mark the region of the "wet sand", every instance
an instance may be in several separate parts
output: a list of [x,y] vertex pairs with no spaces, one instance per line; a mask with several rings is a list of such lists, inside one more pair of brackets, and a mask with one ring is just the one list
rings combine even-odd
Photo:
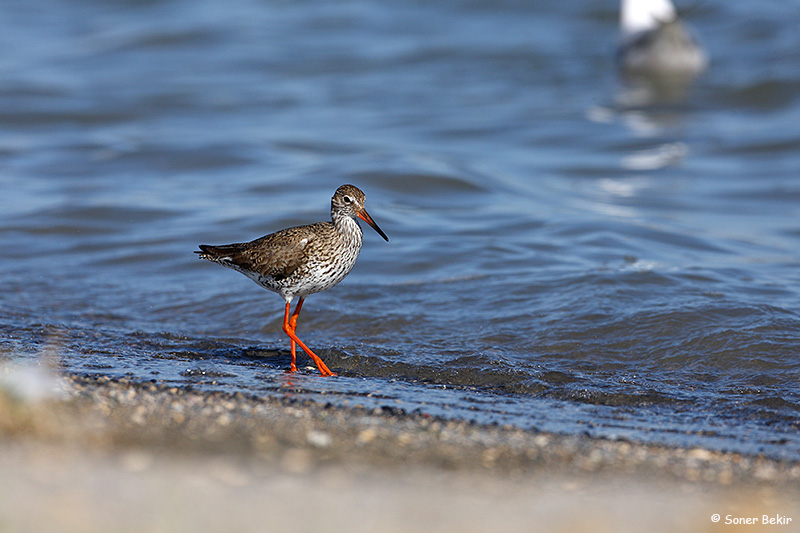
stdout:
[[65,398],[31,402],[0,393],[0,518],[0,531],[523,531],[722,531],[734,526],[727,521],[751,520],[747,531],[800,531],[800,464],[753,456],[525,431],[509,427],[488,427],[384,409],[344,408],[287,398],[265,398],[203,392],[103,378],[67,377]]

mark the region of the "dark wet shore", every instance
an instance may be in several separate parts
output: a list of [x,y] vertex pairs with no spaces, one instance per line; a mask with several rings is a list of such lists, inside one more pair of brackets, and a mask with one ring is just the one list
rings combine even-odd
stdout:
[[[204,392],[98,377],[68,376],[65,398],[30,403],[0,394],[1,471],[4,478],[20,480],[13,486],[6,484],[0,506],[0,525],[12,530],[52,526],[71,531],[102,531],[112,524],[116,531],[168,531],[189,527],[201,530],[257,531],[265,518],[291,530],[371,530],[402,531],[420,527],[438,531],[488,530],[495,519],[508,520],[507,530],[526,530],[532,521],[547,523],[557,531],[594,523],[593,530],[636,531],[645,523],[651,531],[712,531],[723,526],[726,515],[779,515],[795,519],[784,531],[800,524],[800,464],[754,456],[524,431],[510,427],[488,427],[383,409],[333,407],[307,401]],[[710,521],[713,513],[720,513],[722,524]],[[577,503],[583,507],[579,512],[568,511]],[[128,522],[115,520],[130,515]]]

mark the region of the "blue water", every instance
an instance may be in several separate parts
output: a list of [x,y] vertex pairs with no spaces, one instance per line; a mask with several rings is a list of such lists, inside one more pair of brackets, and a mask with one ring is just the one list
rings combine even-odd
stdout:
[[[613,2],[437,2],[101,1],[8,0],[0,6],[0,247],[0,358],[38,363],[51,353],[65,372],[119,376],[215,390],[307,397],[334,404],[387,406],[486,423],[745,452],[800,461],[800,299],[800,70],[797,2],[702,2],[685,11],[686,19],[712,58],[710,69],[679,96],[641,103],[614,72],[618,6]],[[321,380],[303,356],[299,374],[288,375],[288,341],[281,331],[283,301],[236,273],[196,259],[196,245],[245,241],[288,226],[326,219],[333,190],[350,182],[366,191],[368,211],[391,239],[387,244],[367,226],[360,262],[343,284],[307,300],[297,332],[340,377]]]

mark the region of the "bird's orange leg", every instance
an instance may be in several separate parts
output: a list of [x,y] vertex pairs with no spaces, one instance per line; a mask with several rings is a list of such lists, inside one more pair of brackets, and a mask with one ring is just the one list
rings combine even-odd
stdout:
[[[304,299],[300,298],[296,306],[294,311],[288,321],[288,326],[293,334],[296,330],[297,321]],[[290,337],[291,359],[291,364],[290,371],[297,371],[296,364],[296,343],[294,339]],[[287,304],[285,316],[289,313],[289,304]],[[286,322],[286,316],[285,317]]]
[[[285,309],[285,314],[283,326],[283,330],[286,334],[290,336],[291,355],[291,359],[290,372],[297,372],[296,361],[296,345],[295,341],[291,337],[290,331],[295,332],[292,328],[290,317],[290,305],[291,304],[287,303]],[[295,328],[296,326],[296,318],[295,320]]]
[[[301,309],[304,302],[304,298],[300,298],[296,307],[289,320],[289,328],[292,332],[296,332],[297,321]],[[291,367],[291,371],[296,371],[296,344],[295,340],[290,337],[290,344],[292,359]]]
[[298,317],[304,302],[304,298],[299,298],[298,302],[291,316],[289,323],[290,327],[292,331],[296,331],[296,328]]
[[286,303],[283,331],[290,337],[291,343],[291,352],[292,358],[291,367],[291,371],[297,371],[296,364],[295,344],[299,345],[315,363],[322,376],[332,376],[337,375],[330,371],[323,361],[315,354],[296,336],[295,332],[298,318],[304,299],[300,298],[294,312],[290,315],[290,304]]

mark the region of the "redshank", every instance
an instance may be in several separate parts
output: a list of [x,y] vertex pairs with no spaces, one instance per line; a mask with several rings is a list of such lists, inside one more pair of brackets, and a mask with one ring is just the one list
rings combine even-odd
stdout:
[[[300,346],[314,362],[323,377],[334,375],[320,358],[296,336],[297,320],[305,299],[308,295],[329,289],[344,279],[354,266],[362,245],[363,235],[356,218],[362,219],[387,241],[387,237],[364,208],[365,194],[354,185],[342,185],[335,192],[331,201],[331,222],[322,222],[289,228],[270,234],[249,242],[215,246],[211,245],[199,245],[199,257],[238,271],[251,279],[264,288],[280,295],[285,301],[283,331],[289,336],[291,345],[291,371],[296,371],[296,345]],[[290,306],[295,297],[299,298],[294,310],[290,315]]]

